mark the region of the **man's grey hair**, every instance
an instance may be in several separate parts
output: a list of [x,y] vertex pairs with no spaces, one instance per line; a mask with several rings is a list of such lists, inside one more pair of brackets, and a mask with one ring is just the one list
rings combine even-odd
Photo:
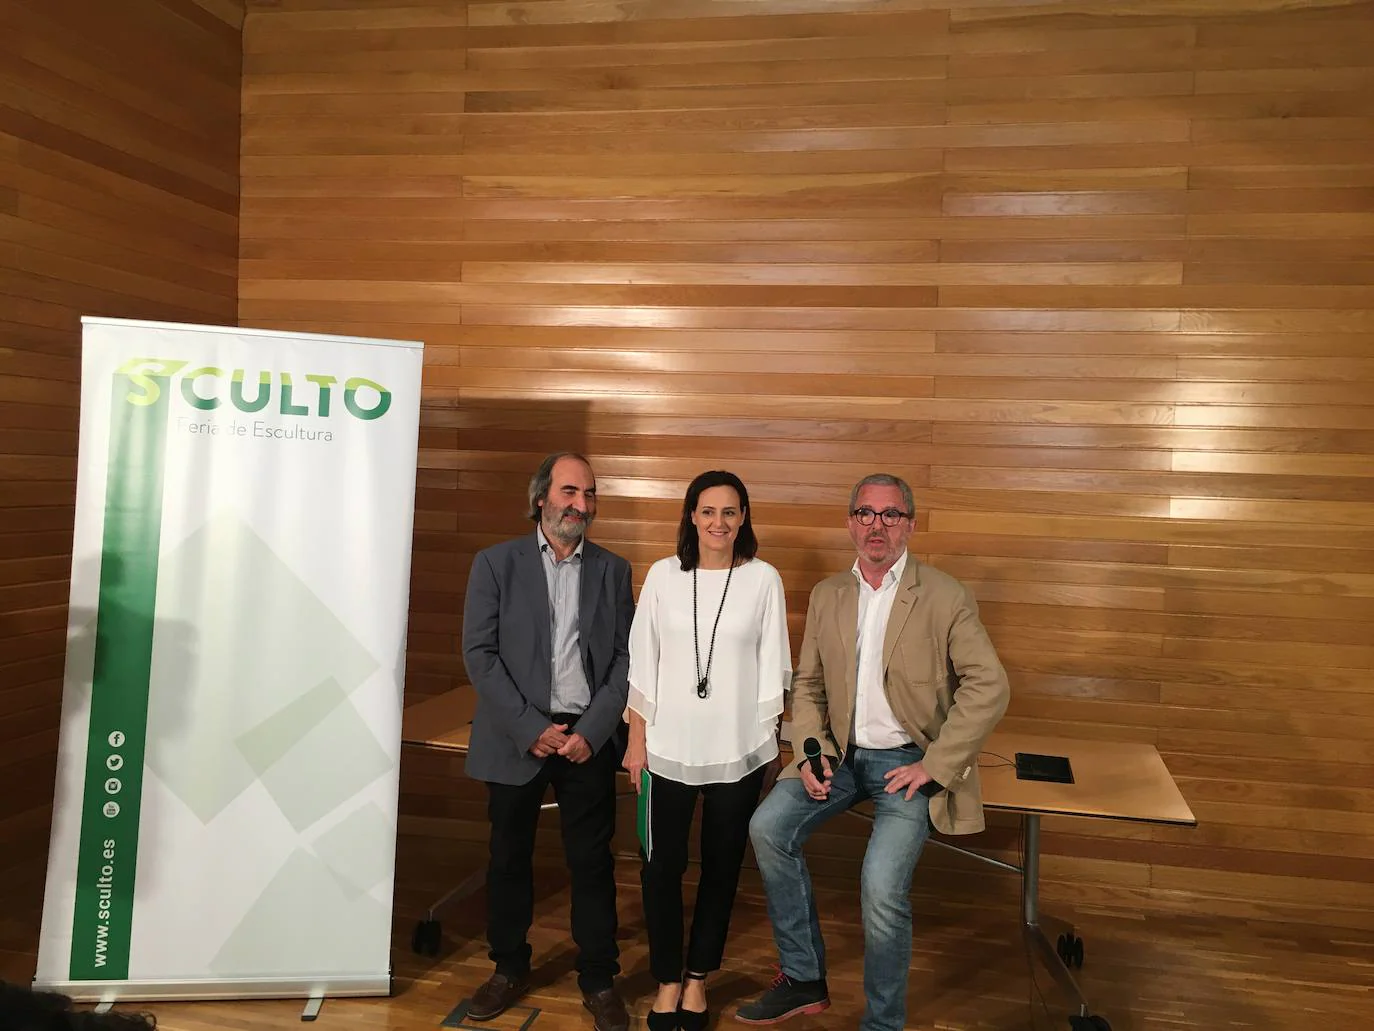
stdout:
[[545,458],[531,478],[528,488],[528,501],[527,518],[537,523],[541,518],[541,507],[538,503],[546,500],[552,484],[552,472],[555,465],[562,458],[572,458],[578,460],[591,469],[591,464],[587,458],[579,453],[566,451],[550,454]]
[[866,476],[855,484],[851,492],[849,506],[849,512],[854,511],[860,491],[867,486],[885,486],[896,487],[901,493],[906,512],[914,516],[915,509],[912,491],[908,483],[900,477],[885,473],[877,473]]

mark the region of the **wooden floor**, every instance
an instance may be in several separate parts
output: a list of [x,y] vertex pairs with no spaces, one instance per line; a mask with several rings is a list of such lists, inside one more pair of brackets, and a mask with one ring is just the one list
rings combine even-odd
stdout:
[[[1109,1018],[1114,1031],[1195,1027],[1251,1028],[1278,1031],[1367,1026],[1374,1009],[1374,936],[1291,924],[1147,916],[1125,912],[1075,911],[1065,898],[1046,898],[1045,910],[1072,919],[1085,939],[1087,958],[1080,978],[1094,1010]],[[1009,875],[929,869],[915,896],[917,932],[911,966],[908,1027],[923,1029],[1067,1029],[1067,1006],[1042,970],[1033,985],[1017,931],[1017,880]],[[445,948],[437,959],[416,957],[408,947],[416,916],[457,879],[481,866],[480,845],[403,837],[400,848],[394,949],[396,994],[392,999],[327,1001],[316,1026],[367,1030],[436,1028],[489,972],[482,936],[485,909],[480,895],[444,913]],[[590,1030],[590,1021],[580,1007],[567,928],[568,886],[555,857],[542,859],[533,943],[537,970],[528,1003],[539,1010],[530,1031]],[[862,1010],[862,972],[857,890],[848,885],[817,883],[830,960],[831,1010],[787,1024],[789,1031],[856,1028]],[[741,890],[726,969],[712,984],[712,1006],[729,1009],[767,985],[775,958],[758,878],[750,869]],[[164,1031],[204,1031],[211,1028],[299,1028],[299,1002],[151,1004]],[[643,1013],[651,989],[634,862],[619,863],[623,988],[633,1013]],[[37,892],[29,891],[0,910],[0,978],[23,981],[32,976],[40,906]],[[494,1031],[518,1031],[529,1014],[525,1009],[486,1025]]]

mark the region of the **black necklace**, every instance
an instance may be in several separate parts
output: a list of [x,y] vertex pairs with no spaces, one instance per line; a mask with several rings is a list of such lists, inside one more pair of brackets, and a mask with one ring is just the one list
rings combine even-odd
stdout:
[[694,653],[696,661],[696,672],[697,676],[696,691],[699,698],[704,699],[709,696],[709,680],[716,634],[733,572],[733,561],[728,570],[720,604],[712,631],[705,672],[703,675],[700,657],[697,612],[697,568],[693,567],[693,611]]

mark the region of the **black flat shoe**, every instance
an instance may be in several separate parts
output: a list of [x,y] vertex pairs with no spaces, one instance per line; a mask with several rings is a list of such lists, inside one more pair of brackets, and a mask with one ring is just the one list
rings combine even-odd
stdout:
[[[706,1031],[710,1023],[711,1016],[709,1008],[703,1011],[695,1011],[684,1009],[680,1000],[677,1014],[679,1031]],[[705,981],[707,975],[688,973],[685,980]]]
[[[663,1012],[650,1009],[646,1016],[645,1023],[647,1031],[680,1031],[679,1012],[677,1005],[680,1005],[681,997],[680,989],[678,1003],[672,1011]],[[661,986],[671,984],[675,982],[663,982]]]

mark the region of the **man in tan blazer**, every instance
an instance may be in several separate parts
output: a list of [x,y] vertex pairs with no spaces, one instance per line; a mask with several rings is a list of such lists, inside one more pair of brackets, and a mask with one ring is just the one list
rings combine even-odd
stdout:
[[[976,833],[984,828],[977,764],[979,750],[1008,706],[1007,676],[979,619],[974,597],[960,582],[907,555],[915,512],[910,486],[893,475],[866,476],[852,491],[847,525],[858,552],[854,567],[818,583],[812,592],[792,694],[792,739],[797,759],[761,804],[751,821],[751,837],[765,885],[781,970],[771,989],[736,1012],[742,1023],[771,1024],[828,1008],[824,948],[803,845],[814,829],[862,800],[873,801],[874,820],[861,874],[866,1006],[861,1031],[902,1031],[905,1021],[907,976],[912,947],[910,880],[931,825],[946,834]],[[819,778],[805,756],[807,741],[819,746]]]

